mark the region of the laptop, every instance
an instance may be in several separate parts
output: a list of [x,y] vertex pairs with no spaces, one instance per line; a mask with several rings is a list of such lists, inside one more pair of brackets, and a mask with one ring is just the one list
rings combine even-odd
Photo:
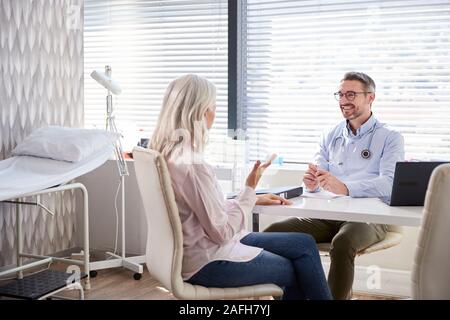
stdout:
[[432,171],[438,166],[450,162],[397,162],[396,165],[392,189],[391,197],[379,198],[384,202],[391,206],[423,206],[426,192]]

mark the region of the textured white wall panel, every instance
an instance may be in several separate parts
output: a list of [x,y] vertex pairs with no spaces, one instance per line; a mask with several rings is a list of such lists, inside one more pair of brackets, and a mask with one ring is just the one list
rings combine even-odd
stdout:
[[[27,135],[36,128],[51,125],[59,125],[71,127],[83,127],[83,0],[0,0],[0,160],[9,157],[12,149]],[[22,217],[21,221],[16,221],[15,206],[0,203],[0,266],[15,263],[15,233],[16,223],[21,223],[24,231],[24,252],[47,254],[75,246],[75,192],[65,192],[65,194],[41,197],[44,204],[57,213],[53,218],[35,207],[21,206]]]

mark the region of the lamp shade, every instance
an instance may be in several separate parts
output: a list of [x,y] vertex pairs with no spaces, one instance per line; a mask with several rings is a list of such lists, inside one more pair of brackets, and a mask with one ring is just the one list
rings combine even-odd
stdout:
[[105,73],[97,70],[95,70],[91,73],[91,77],[108,90],[117,95],[121,94],[121,90],[120,85],[109,76]]

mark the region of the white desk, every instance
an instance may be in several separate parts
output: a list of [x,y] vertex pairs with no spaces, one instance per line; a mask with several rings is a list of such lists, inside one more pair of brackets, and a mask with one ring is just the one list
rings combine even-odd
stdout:
[[294,204],[286,206],[255,206],[253,210],[253,231],[259,231],[259,214],[282,216],[292,216],[333,220],[374,223],[407,226],[420,226],[421,222],[423,206],[415,206],[409,207],[405,206],[399,207],[392,207],[387,205],[377,198],[357,198],[343,197],[332,199],[323,199],[299,197],[290,199]]

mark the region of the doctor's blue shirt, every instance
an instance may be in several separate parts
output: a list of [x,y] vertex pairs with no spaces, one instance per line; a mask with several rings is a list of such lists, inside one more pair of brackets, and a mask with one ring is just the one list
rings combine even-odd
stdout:
[[[391,197],[392,186],[396,163],[400,161],[404,161],[404,141],[401,134],[391,129],[384,124],[379,122],[373,115],[353,134],[346,120],[340,123],[329,131],[324,133],[320,141],[319,150],[315,156],[314,161],[320,168],[328,171],[339,180],[346,184],[351,197]],[[370,157],[366,159],[362,155],[362,151],[367,149],[370,151]]]

